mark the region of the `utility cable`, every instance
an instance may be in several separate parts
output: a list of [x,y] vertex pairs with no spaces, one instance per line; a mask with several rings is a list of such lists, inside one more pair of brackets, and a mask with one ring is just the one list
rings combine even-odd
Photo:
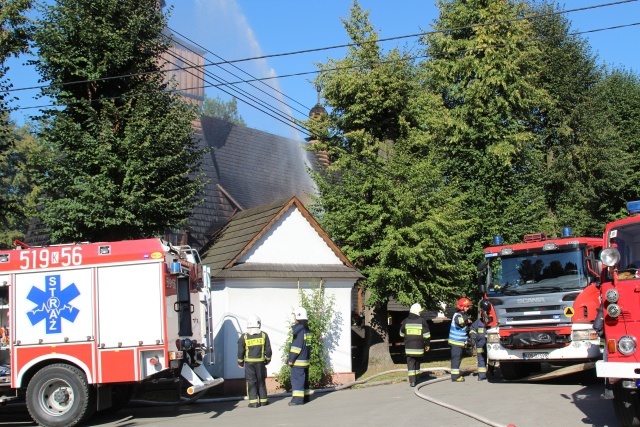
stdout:
[[[227,61],[223,58],[204,47],[182,34],[171,28],[166,27],[171,31],[189,42],[202,49],[228,64],[249,76],[253,80],[241,80],[246,83],[254,81],[258,81],[269,88],[275,91],[284,97],[288,99],[309,110],[305,105],[290,97],[285,94],[272,86],[265,83],[264,80],[257,78],[256,77],[235,65]],[[240,78],[240,77],[219,66],[222,69],[235,77]],[[283,102],[277,98],[272,96],[273,95],[267,94],[280,102]],[[259,90],[261,90],[254,85],[250,85]],[[287,104],[286,105],[293,109],[295,109]],[[266,94],[268,92],[261,91]],[[307,114],[302,112],[301,112],[301,114]]]
[[[376,43],[414,37],[425,36],[433,34],[470,29],[487,26],[533,19],[541,17],[551,16],[604,7],[608,7],[631,2],[635,2],[639,0],[621,0],[621,1],[585,7],[542,14],[531,15],[507,20],[493,21],[489,23],[475,24],[459,27],[442,29],[401,36],[372,40],[365,41],[358,43],[353,43],[296,51],[232,60],[226,60],[222,62],[204,64],[203,67],[212,66],[216,66],[254,60],[293,55],[361,45],[369,43]],[[200,67],[200,65],[189,67],[179,67],[173,70],[153,71],[149,72],[135,73],[69,82],[65,82],[21,88],[10,89],[7,92],[68,85],[73,84],[80,84],[98,81],[139,76],[161,72],[168,72]],[[634,24],[611,27],[611,29],[615,29],[638,24]],[[600,30],[579,32],[579,34],[598,31]]]
[[[229,87],[232,90],[239,91],[252,98],[257,102],[261,103],[264,106],[279,114],[280,110],[246,91],[238,87],[240,85],[231,85],[229,81],[212,73],[202,68],[203,73],[219,82],[222,81],[221,85]],[[307,113],[298,110],[275,97],[258,88],[253,85],[251,85],[262,92],[282,103],[293,110],[305,116]],[[201,55],[194,51],[184,44],[178,42],[177,45],[183,46],[188,51],[204,59]],[[176,52],[176,54],[180,55],[182,61],[191,64],[195,64],[194,62],[189,60]],[[198,79],[202,78],[189,70],[185,70]],[[169,54],[175,57],[174,54],[169,51]],[[230,72],[235,77],[240,78],[240,77]],[[228,71],[221,68],[224,71],[228,72]]]
[[[316,74],[327,72],[359,68],[360,64],[351,66],[343,66],[326,69],[287,74],[276,76],[263,77],[256,80],[266,80]],[[57,85],[63,85],[92,82],[102,80],[106,80],[146,74],[154,74],[159,72],[153,72],[127,75],[107,77],[97,79],[66,83],[54,84],[12,89],[5,92],[39,89],[50,87]],[[575,36],[583,34],[599,32],[623,28],[640,25],[640,22],[634,23],[583,31],[575,32],[568,35]],[[224,84],[211,84],[185,88],[180,90],[188,90],[212,87],[215,88],[249,82],[255,80],[243,80]],[[394,60],[382,61],[378,62],[381,64],[406,61],[418,59],[426,59],[434,56],[432,55],[421,55]],[[436,57],[445,55],[462,54],[480,50],[477,48],[471,49],[463,49],[456,51],[439,53]],[[13,111],[54,107],[58,106],[53,104],[24,107],[17,107],[9,110]],[[142,94],[137,95],[126,95],[113,97],[99,98],[91,101],[94,102],[132,97],[135,96],[142,96]],[[505,46],[505,43],[484,45],[482,48],[496,47]],[[183,68],[178,68],[171,70],[165,70],[160,72],[166,72],[185,69]],[[540,38],[528,40],[533,41],[540,40]]]
[[[259,111],[266,114],[299,131],[309,134],[308,130],[297,122],[294,118],[270,106],[261,100],[241,89],[231,85],[229,89],[241,94],[248,99],[246,99],[236,96],[235,97],[246,104],[255,108]],[[190,61],[180,55],[176,55],[175,53],[169,52],[169,55],[175,58],[188,63]],[[207,82],[203,77],[197,74],[193,70],[189,70],[186,72],[197,78]],[[219,81],[224,80],[214,75],[212,77],[209,72],[202,70],[209,77]],[[266,108],[273,113],[280,117],[279,118],[268,112],[262,109],[255,104],[257,102],[262,108]],[[220,87],[218,89],[231,96],[235,95]],[[252,102],[246,100],[253,98]],[[294,125],[299,126],[298,130]],[[176,65],[173,62],[172,65]]]
[[534,19],[543,17],[552,16],[598,8],[618,5],[637,1],[639,0],[621,0],[621,1],[567,10],[538,14],[529,15],[522,17],[515,18],[465,26],[435,30],[412,34],[352,43],[303,50],[272,54],[214,63],[205,64],[205,66],[214,66],[263,59],[295,55],[342,48],[359,46],[367,44],[378,43],[389,41],[393,41],[408,38],[423,37],[428,35],[458,31],[521,21]]

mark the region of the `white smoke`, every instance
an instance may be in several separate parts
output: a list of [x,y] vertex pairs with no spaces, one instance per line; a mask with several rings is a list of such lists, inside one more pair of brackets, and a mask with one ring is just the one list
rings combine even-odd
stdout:
[[[257,57],[265,55],[258,39],[240,6],[235,0],[194,0],[196,25],[189,29],[187,36],[208,50],[226,60],[230,60]],[[261,111],[266,110],[264,106],[258,105],[259,110],[248,105],[241,100],[247,97],[242,93],[237,95],[239,112],[250,127],[277,134],[298,140],[302,139],[299,132]],[[273,96],[269,96],[248,84],[241,84],[237,87],[258,98],[288,117],[294,117],[291,108],[285,104],[281,86],[277,79],[263,81],[275,90],[270,89],[260,82],[252,82],[254,86]],[[277,76],[277,72],[269,64],[267,58],[233,64],[257,78],[272,77]],[[237,76],[226,73],[218,67],[207,67],[207,71],[223,78],[228,82],[251,79],[248,75],[228,64],[223,67]],[[206,88],[207,96],[229,99],[229,95],[214,88]],[[207,53],[206,58],[208,62],[221,62],[214,56]],[[180,2],[176,2],[176,8],[180,6]],[[235,92],[224,88],[227,92]],[[276,114],[270,111],[271,116]]]

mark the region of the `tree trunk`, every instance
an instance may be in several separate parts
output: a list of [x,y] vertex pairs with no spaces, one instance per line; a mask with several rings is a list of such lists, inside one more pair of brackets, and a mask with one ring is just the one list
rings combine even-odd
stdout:
[[[390,355],[389,348],[388,322],[386,304],[379,307],[373,307],[365,306],[365,348],[363,354],[363,363],[365,371],[374,366],[386,366],[393,365],[393,361]],[[365,296],[365,301],[369,299],[367,290]]]

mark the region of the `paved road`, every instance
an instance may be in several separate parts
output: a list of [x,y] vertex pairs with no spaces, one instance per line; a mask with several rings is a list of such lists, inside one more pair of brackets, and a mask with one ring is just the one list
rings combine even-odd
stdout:
[[[449,380],[436,382],[412,389],[405,383],[400,383],[316,394],[309,405],[298,407],[288,407],[289,398],[275,398],[269,406],[256,409],[248,408],[246,401],[207,402],[184,406],[161,406],[149,407],[130,405],[110,418],[94,417],[88,425],[108,427],[155,426],[173,425],[243,427],[254,425],[267,426],[290,426],[303,424],[309,426],[408,426],[421,425],[454,427],[501,426],[512,424],[518,427],[571,427],[575,426],[618,427],[610,401],[602,399],[603,387],[593,371],[583,374],[573,375],[542,383],[507,383],[497,379],[494,383],[478,382],[474,376],[468,376],[465,383],[453,383]],[[0,426],[34,426],[23,409],[14,407],[8,412],[0,412]],[[479,420],[423,399],[416,394],[421,394],[477,416]],[[424,375],[424,381],[434,378]]]

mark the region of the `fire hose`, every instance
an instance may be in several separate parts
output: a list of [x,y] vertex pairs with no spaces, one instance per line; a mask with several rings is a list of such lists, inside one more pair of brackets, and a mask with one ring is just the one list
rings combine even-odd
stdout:
[[[505,424],[498,423],[480,415],[446,403],[429,396],[421,391],[422,388],[438,382],[450,380],[450,376],[446,375],[441,377],[418,384],[414,391],[415,395],[424,400],[474,419],[491,427],[505,427]],[[196,403],[200,403],[205,404],[247,400],[247,396],[235,397],[209,398],[205,399],[200,397],[206,392],[206,390],[188,398],[184,398],[177,402],[158,402],[142,400],[131,400],[130,405],[154,406],[159,405],[184,405]],[[337,386],[314,390],[312,394],[326,393],[343,390],[359,385],[365,384],[372,386],[389,384],[397,382],[397,379],[385,380],[368,383],[373,379],[396,372],[406,372],[406,369],[393,369],[376,374],[361,380],[354,381]],[[434,368],[425,368],[421,369],[421,373],[432,372],[450,373],[450,368],[436,367]],[[291,396],[291,392],[283,392],[285,393],[270,394],[268,398],[282,398]]]

